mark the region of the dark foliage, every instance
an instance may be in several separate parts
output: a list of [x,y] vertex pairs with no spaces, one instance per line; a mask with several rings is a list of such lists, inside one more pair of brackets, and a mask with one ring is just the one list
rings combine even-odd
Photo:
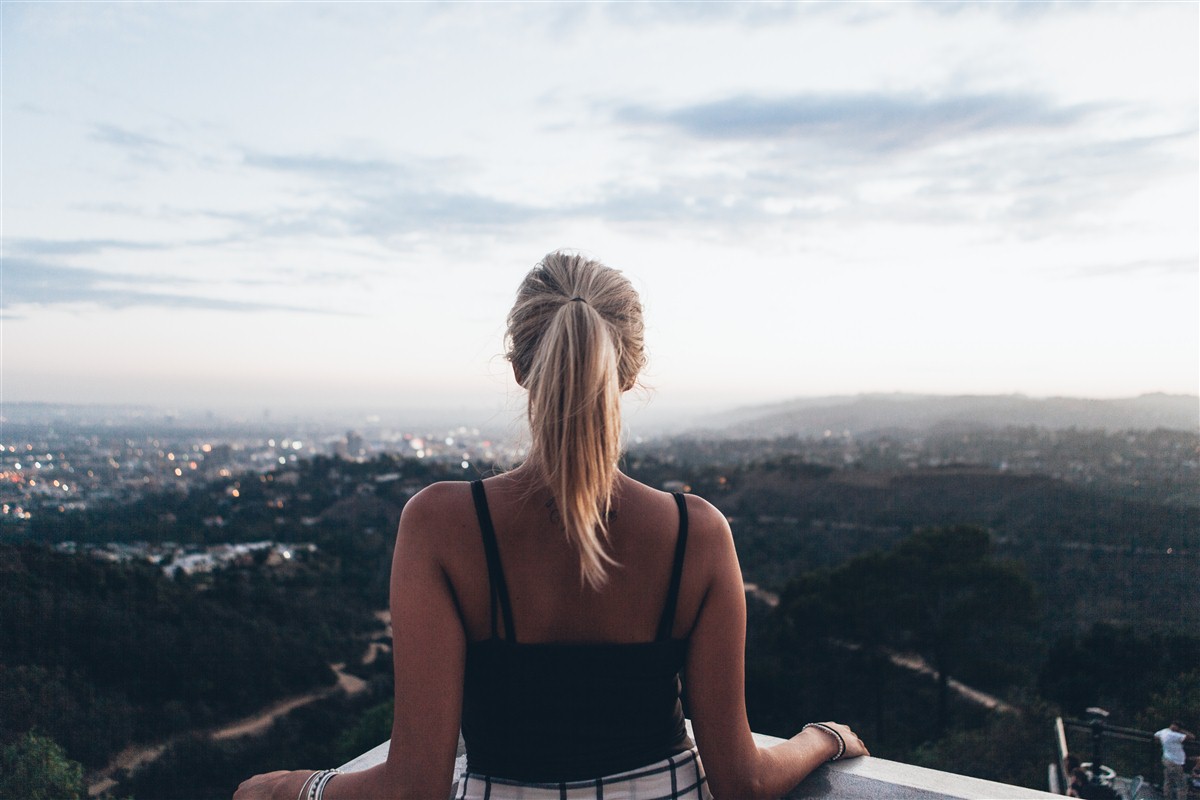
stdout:
[[0,800],[76,800],[84,796],[83,770],[80,764],[67,758],[61,747],[49,738],[30,732],[0,749]]
[[120,793],[149,800],[227,800],[240,782],[254,774],[281,769],[295,769],[335,766],[331,745],[338,739],[347,723],[362,713],[361,704],[336,696],[327,700],[303,706],[275,722],[266,734],[219,741],[200,735],[188,736],[174,743],[157,759],[136,772],[120,786]]
[[1047,755],[1053,752],[1052,727],[1053,717],[1043,710],[989,715],[982,726],[958,729],[913,751],[909,758],[912,763],[931,768],[1006,783],[1041,789],[1046,789],[1046,765],[1050,760]]
[[882,663],[894,652],[915,652],[922,656],[938,677],[936,718],[939,730],[945,728],[949,708],[948,679],[951,675],[999,690],[1024,677],[1015,655],[1033,653],[1031,633],[1037,617],[1033,588],[1014,566],[990,558],[988,534],[976,528],[959,527],[920,531],[889,552],[861,555],[834,569],[802,576],[784,592],[780,606],[780,622],[791,647],[799,648],[832,636],[864,651],[863,659]]
[[[1065,637],[1052,646],[1038,678],[1039,689],[1046,698],[1058,704],[1070,716],[1083,717],[1085,709],[1092,706],[1102,706],[1117,718],[1132,721],[1140,711],[1150,705],[1153,697],[1175,683],[1200,663],[1200,637],[1140,631],[1132,627],[1098,624],[1082,635]],[[1173,713],[1182,717],[1188,709],[1179,707]],[[1200,714],[1200,708],[1192,708],[1191,714]]]
[[[1039,593],[1045,610],[1044,630],[1048,637],[1084,630],[1098,622],[1123,622],[1164,631],[1200,629],[1200,603],[1182,601],[1200,581],[1200,507],[1124,498],[1117,493],[1089,488],[1045,475],[1013,473],[981,466],[954,465],[940,468],[911,468],[890,460],[881,469],[833,469],[787,452],[788,440],[769,442],[680,443],[665,453],[641,453],[628,457],[630,473],[654,486],[678,479],[714,502],[730,519],[746,579],[777,592],[806,571],[835,566],[863,552],[889,549],[918,529],[974,526],[989,531],[995,556],[1019,562]],[[791,444],[814,457],[843,454],[844,442],[825,455],[818,441],[795,441]],[[765,461],[738,461],[737,452],[754,453],[756,445],[782,452]]]
[[29,546],[0,546],[5,579],[0,584],[0,741],[8,741],[36,725],[66,747],[70,756],[95,767],[130,741],[150,739],[240,716],[274,699],[333,683],[334,677],[328,665],[345,653],[352,633],[364,624],[349,606],[324,602],[320,570],[301,569],[294,581],[268,579],[254,570],[218,574],[207,591],[198,591],[185,581],[172,581],[148,564],[113,565]]
[[[1199,640],[1168,632],[1187,629],[1198,612],[1181,604],[1177,586],[1195,587],[1195,558],[1163,561],[1162,546],[1193,544],[1200,532],[1197,510],[1113,499],[1041,476],[1015,476],[977,468],[869,472],[810,462],[786,450],[720,466],[698,447],[686,457],[631,456],[625,465],[632,475],[653,485],[679,480],[729,513],[746,579],[783,594],[778,610],[752,602],[747,653],[747,700],[754,730],[787,736],[812,719],[841,719],[863,732],[877,755],[1041,788],[1048,758],[1043,726],[1052,713],[1030,697],[1034,680],[1050,700],[1069,709],[1101,702],[1123,716],[1186,701],[1193,689],[1178,680],[1186,665],[1200,663]],[[201,578],[169,580],[151,565],[107,565],[30,546],[0,548],[0,744],[11,743],[33,727],[54,737],[73,759],[99,766],[128,741],[165,741],[191,731],[119,788],[138,797],[227,797],[242,778],[269,769],[331,766],[376,744],[389,719],[390,658],[350,670],[372,680],[374,691],[352,700],[331,697],[290,714],[263,736],[213,742],[203,731],[217,722],[248,714],[281,697],[330,683],[329,663],[361,657],[372,611],[385,606],[392,534],[405,500],[427,482],[474,477],[453,466],[387,456],[363,464],[319,457],[267,474],[236,475],[183,495],[171,491],[112,508],[34,518],[44,540],[217,542],[267,540],[315,542],[318,555],[277,571],[250,564]],[[892,662],[898,651],[920,652],[935,671],[999,693],[1024,693],[1030,713],[996,716],[947,692],[945,683]],[[1095,619],[1152,620],[1156,629],[1102,628],[1062,640],[1037,673],[1055,630],[1029,636],[1039,605],[1028,580],[1001,556],[1019,559],[1035,581],[1057,631],[1087,630]],[[1166,577],[1157,583],[1132,579],[1114,592],[1114,581],[1144,569]],[[217,514],[226,521],[222,528],[203,523]]]

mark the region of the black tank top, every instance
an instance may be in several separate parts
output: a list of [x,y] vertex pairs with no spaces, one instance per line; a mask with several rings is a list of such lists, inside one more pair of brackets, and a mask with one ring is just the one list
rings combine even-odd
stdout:
[[[667,594],[655,640],[641,643],[518,643],[493,525],[481,480],[471,484],[491,584],[491,638],[467,644],[462,722],[469,771],[529,783],[584,780],[628,771],[692,747],[684,725],[679,674],[686,658],[687,640],[671,638],[687,539],[687,508],[682,494],[674,494],[680,515],[679,532]],[[504,619],[505,638],[498,638],[497,606]]]

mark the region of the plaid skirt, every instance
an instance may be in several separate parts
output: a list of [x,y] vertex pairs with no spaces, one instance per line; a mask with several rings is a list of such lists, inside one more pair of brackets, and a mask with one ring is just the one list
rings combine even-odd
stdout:
[[454,798],[459,800],[712,800],[698,752],[694,748],[630,771],[591,780],[549,783],[525,783],[464,771],[459,774]]

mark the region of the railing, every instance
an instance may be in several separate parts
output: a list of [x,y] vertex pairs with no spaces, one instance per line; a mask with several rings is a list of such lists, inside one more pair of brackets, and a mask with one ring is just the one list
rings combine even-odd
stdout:
[[[785,796],[785,800],[861,800],[865,798],[885,798],[889,800],[1018,800],[1057,797],[1045,792],[870,757],[828,764],[820,768]],[[385,742],[344,765],[343,771],[363,770],[386,760],[389,742]],[[455,765],[455,790],[458,777],[465,768],[465,755],[461,739]],[[777,744],[783,740],[762,734],[754,734],[756,742],[763,747]]]
[[[1146,781],[1147,776],[1156,781],[1161,775],[1161,746],[1152,732],[1109,724],[1106,720],[1108,713],[1101,708],[1088,709],[1090,720],[1056,718],[1054,727],[1059,767],[1051,770],[1051,786],[1063,786],[1068,782],[1062,766],[1068,751],[1081,759],[1091,759],[1082,762],[1082,767],[1096,782],[1114,789],[1123,798],[1134,800],[1160,797],[1158,790]],[[1200,755],[1200,746],[1194,741],[1183,742],[1185,754],[1189,760]],[[1075,746],[1068,744],[1068,734]]]

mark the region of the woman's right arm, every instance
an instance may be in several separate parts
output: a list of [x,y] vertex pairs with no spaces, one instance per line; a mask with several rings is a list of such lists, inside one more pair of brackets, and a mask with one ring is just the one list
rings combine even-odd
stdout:
[[[409,500],[402,513],[394,552],[390,583],[390,603],[395,684],[393,724],[387,760],[365,770],[339,774],[329,781],[324,792],[325,800],[425,800],[449,796],[461,713],[466,637],[443,563],[453,527],[470,524],[454,518],[450,510],[464,508],[467,495],[453,484],[433,484]],[[275,771],[250,778],[240,786],[233,800],[291,800],[300,796],[314,770]]]
[[[697,549],[708,584],[690,639],[686,668],[686,689],[693,730],[714,798],[776,798],[791,790],[814,769],[837,754],[838,744],[834,735],[815,727],[807,728],[781,744],[765,749],[754,744],[746,714],[744,678],[745,673],[746,603],[742,577],[728,524],[720,513],[707,504],[689,503],[689,510],[695,510]],[[844,759],[869,754],[860,739],[845,725],[826,723],[840,732],[846,744]]]

